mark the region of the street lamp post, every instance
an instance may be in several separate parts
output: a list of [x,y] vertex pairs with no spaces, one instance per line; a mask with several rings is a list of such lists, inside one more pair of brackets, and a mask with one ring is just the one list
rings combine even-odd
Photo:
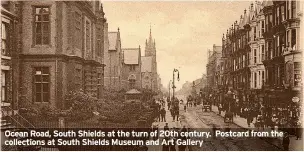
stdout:
[[170,96],[170,91],[171,85],[170,85],[172,82],[172,80],[170,80],[169,83],[169,88],[168,86],[169,90],[169,101],[171,99]]
[[175,72],[177,72],[178,74],[177,79],[179,82],[179,72],[178,69],[174,69],[173,72],[173,84],[172,88],[173,90],[173,94],[172,92],[173,96],[172,95],[173,99],[173,101],[175,96],[174,95],[176,86],[175,85]]

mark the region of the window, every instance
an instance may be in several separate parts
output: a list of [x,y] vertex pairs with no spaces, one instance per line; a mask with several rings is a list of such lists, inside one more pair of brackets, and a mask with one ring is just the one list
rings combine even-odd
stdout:
[[276,52],[275,56],[279,56],[280,44],[280,36],[277,36],[277,40],[276,44],[277,42]]
[[291,38],[290,32],[291,34],[290,30],[287,30],[286,33],[286,47],[291,47],[291,46],[290,38],[291,40],[290,36]]
[[82,17],[80,13],[76,12],[75,13],[75,44],[73,44],[77,47],[75,48],[81,49],[82,35],[81,29],[82,25]]
[[261,73],[262,72],[258,71],[259,75],[258,77],[259,79],[258,84],[260,87],[261,83],[260,85],[261,81]]
[[291,3],[291,7],[292,11],[291,9],[292,13],[291,16],[292,14],[291,18],[296,18],[296,2],[298,1],[292,1]]
[[85,41],[86,45],[85,45],[87,53],[90,51],[91,47],[91,27],[89,26],[91,26],[89,21],[86,21],[85,32]]
[[97,41],[97,48],[96,52],[97,56],[101,56],[101,50],[102,52],[101,45],[101,40],[99,38]]
[[280,13],[280,7],[277,7],[277,11],[275,15],[276,15],[276,19],[275,23],[276,21],[275,25],[278,25],[280,21],[279,22],[280,17],[279,19]]
[[265,54],[264,45],[261,45],[261,49],[262,59],[263,62],[265,59]]
[[254,40],[256,40],[256,27],[254,27],[254,34],[253,32],[254,36]]
[[8,52],[9,46],[8,48],[9,42],[8,44],[9,40],[8,42],[9,35],[7,34],[9,34],[8,29],[8,25],[10,24],[3,22],[2,21],[1,32],[1,37],[2,41],[1,43],[2,55],[10,55],[8,54],[9,50]]
[[270,31],[272,27],[272,15],[271,14],[267,17],[269,17],[269,20],[268,31]]
[[49,102],[50,87],[49,84],[50,75],[49,68],[47,67],[37,67],[36,69],[35,67],[35,72],[34,85],[35,85],[34,89],[35,99],[34,101],[37,102]]
[[76,69],[76,72],[75,77],[76,77],[75,81],[76,89],[81,89],[82,79],[82,73],[81,69]]
[[49,7],[35,7],[35,44],[38,45],[46,45],[50,44],[50,22],[49,15],[50,17]]
[[281,6],[281,21],[284,21],[285,19],[285,7],[283,6]]
[[257,74],[258,73],[254,72],[254,88],[258,87],[257,86]]
[[266,84],[265,83],[265,75],[263,70],[262,72],[262,85]]
[[7,94],[8,90],[7,85],[7,71],[2,70],[2,78],[1,82],[2,80],[1,85],[2,85],[1,88],[1,98],[2,96],[1,101],[4,102],[8,102],[6,101],[7,99]]
[[254,49],[254,64],[258,63],[257,62],[257,51],[258,50]]
[[292,29],[291,34],[291,45],[292,49],[296,49],[296,44],[297,38],[296,33],[296,29]]
[[268,59],[269,59],[273,58],[273,54],[272,43],[270,40],[268,43],[268,50],[269,54],[268,55]]
[[264,26],[265,22],[263,21],[261,21],[261,33],[263,34],[265,31],[265,24]]
[[291,1],[287,1],[287,15],[286,15],[288,20],[289,19],[292,17],[290,17],[291,13]]
[[98,84],[97,89],[97,96],[98,98],[101,97],[101,93],[102,83],[102,74],[100,73],[98,73],[98,79],[97,77],[98,81],[97,84],[98,82],[97,86]]

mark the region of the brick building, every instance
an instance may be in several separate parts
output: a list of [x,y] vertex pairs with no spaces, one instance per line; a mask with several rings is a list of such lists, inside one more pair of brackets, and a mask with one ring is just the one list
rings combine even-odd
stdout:
[[141,50],[139,45],[139,48],[124,48],[122,49],[123,55],[122,78],[121,83],[122,81],[122,88],[123,88],[127,91],[131,89],[135,89],[140,90],[142,87],[141,65]]
[[47,105],[61,109],[65,109],[64,97],[69,91],[78,90],[82,90],[87,93],[97,97],[101,97],[103,85],[103,59],[104,25],[106,21],[104,15],[102,4],[98,1],[23,1],[21,5],[22,9],[21,17],[22,27],[20,31],[22,38],[22,48],[20,56],[20,92],[23,102],[28,102],[37,105]]

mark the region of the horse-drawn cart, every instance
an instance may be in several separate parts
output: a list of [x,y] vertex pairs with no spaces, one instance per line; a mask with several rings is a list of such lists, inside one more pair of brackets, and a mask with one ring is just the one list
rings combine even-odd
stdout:
[[233,113],[229,111],[225,113],[224,117],[224,121],[225,123],[229,122],[233,122]]
[[202,111],[207,111],[207,110],[211,111],[212,110],[212,106],[210,102],[205,102],[204,104],[203,102]]

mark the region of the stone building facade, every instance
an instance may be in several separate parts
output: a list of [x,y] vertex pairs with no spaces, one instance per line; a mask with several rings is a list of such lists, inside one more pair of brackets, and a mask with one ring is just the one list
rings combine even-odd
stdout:
[[[19,71],[19,55],[21,47],[20,43],[20,39],[19,30],[21,25],[20,20],[20,2],[12,1],[2,1],[1,4],[1,50],[0,57],[1,67],[0,82],[1,90],[0,95],[1,103],[1,114],[2,112],[1,118],[3,119],[4,117],[13,115],[17,113],[18,105]],[[2,120],[1,123],[2,125]]]
[[105,74],[104,81],[105,89],[116,91],[118,91],[123,88],[122,87],[122,72],[123,60],[122,55],[123,57],[121,46],[121,44],[120,33],[119,28],[117,32],[108,32],[108,29],[106,24],[105,34],[106,35],[105,44],[104,59],[105,69]]
[[284,108],[293,106],[292,98],[297,97],[302,100],[301,91],[302,93],[302,75],[300,71],[302,63],[302,52],[303,48],[300,42],[301,38],[300,34],[303,29],[300,28],[302,22],[303,4],[298,1],[266,1],[260,2],[258,1],[251,4],[241,17],[239,23],[236,20],[227,31],[226,35],[223,34],[222,43],[223,47],[222,52],[224,65],[223,74],[225,94],[230,89],[234,91],[235,97],[242,107],[242,101],[252,104],[263,104],[267,107],[277,107]]
[[23,102],[28,102],[37,105],[47,105],[61,109],[68,108],[64,102],[64,96],[71,91],[81,90],[96,97],[101,97],[103,85],[103,79],[104,75],[103,68],[104,34],[104,27],[105,21],[102,5],[99,1],[22,1],[22,11],[21,16],[22,28],[20,32],[22,37],[22,48],[20,56],[20,76],[20,91]]
[[265,20],[263,15],[262,6],[261,2],[256,2],[255,6],[253,3],[252,3],[249,9],[249,15],[250,19],[249,23],[250,27],[250,39],[248,43],[250,46],[250,53],[249,66],[251,74],[250,88],[251,90],[252,91],[256,93],[255,91],[260,91],[262,87],[265,83],[265,68],[262,61],[265,59],[265,41],[263,35],[265,31]]
[[121,80],[122,84],[122,88],[124,88],[126,92],[127,91],[131,89],[135,89],[140,90],[142,87],[142,78],[141,73],[142,75],[141,68],[141,50],[139,45],[139,48],[124,48],[122,49],[123,53],[123,59],[122,74],[122,78]]

